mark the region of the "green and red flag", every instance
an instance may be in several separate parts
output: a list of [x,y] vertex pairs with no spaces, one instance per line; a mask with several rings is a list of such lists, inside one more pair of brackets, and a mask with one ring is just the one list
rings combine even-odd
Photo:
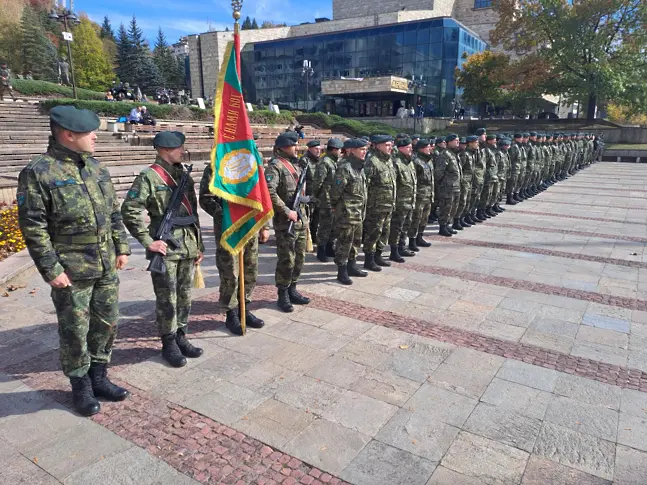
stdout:
[[214,110],[214,147],[211,154],[212,178],[209,191],[223,200],[222,237],[220,243],[226,250],[235,255],[239,253],[250,239],[255,236],[273,215],[272,204],[263,172],[263,160],[254,141],[241,88],[240,75],[239,35],[235,32],[233,41],[227,47],[218,82]]

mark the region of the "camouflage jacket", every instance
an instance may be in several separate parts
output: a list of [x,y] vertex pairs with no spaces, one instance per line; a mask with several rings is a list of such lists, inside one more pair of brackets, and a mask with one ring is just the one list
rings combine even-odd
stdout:
[[11,73],[10,69],[6,68],[8,69],[0,69],[0,85],[4,86],[8,86],[10,85]]
[[542,146],[543,155],[544,167],[552,164],[553,162],[553,153],[551,147],[548,143],[547,143]]
[[342,226],[361,225],[364,219],[366,210],[367,196],[366,176],[363,169],[365,162],[355,157],[351,156],[341,160],[339,165],[335,174],[335,181],[330,190],[330,199],[335,211],[335,224]]
[[414,209],[417,188],[416,171],[411,159],[407,159],[402,153],[398,152],[394,160],[393,164],[396,176],[396,196],[395,207],[400,209],[409,210]]
[[501,149],[498,149],[495,153],[497,161],[498,171],[498,178],[500,183],[505,183],[510,173],[510,161],[509,157],[508,152]]
[[475,184],[483,184],[485,176],[486,167],[484,158],[481,156],[480,149],[477,148],[473,153],[473,166],[472,164],[473,182]]
[[510,173],[514,176],[519,175],[522,171],[522,164],[525,164],[523,148],[520,143],[514,142],[511,146],[508,153],[510,160]]
[[306,167],[307,172],[306,177],[306,195],[312,196],[313,183],[316,167],[319,161],[319,158],[316,158],[308,152],[307,152],[300,158],[299,162],[302,167]]
[[474,179],[474,167],[476,152],[468,148],[464,151],[459,153],[458,157],[461,168],[462,175],[461,180],[461,187],[471,187]]
[[459,161],[455,152],[448,148],[446,148],[438,158],[435,170],[435,177],[436,185],[440,193],[456,193],[460,192],[460,182],[462,177],[462,173]]
[[316,200],[318,208],[325,210],[332,208],[329,197],[330,188],[334,182],[335,178],[335,173],[337,166],[337,157],[329,154],[326,154],[320,158],[316,166],[313,178],[312,194]]
[[396,172],[390,155],[384,154],[377,149],[366,161],[364,168],[368,193],[367,210],[382,213],[389,213],[394,209],[396,194]]
[[434,191],[434,169],[431,160],[431,155],[426,155],[422,153],[418,153],[413,156],[413,165],[416,171],[417,191],[417,200],[424,201],[433,197]]
[[[279,156],[275,156],[269,163],[265,173],[266,180],[273,205],[274,212],[273,225],[275,230],[287,230],[290,223],[288,215],[292,209],[292,205],[294,200],[299,178],[302,170],[298,163],[298,159],[289,159]],[[303,230],[307,221],[298,220],[294,226],[295,230]],[[305,212],[305,208],[306,204],[302,204],[301,207],[304,218],[306,217]],[[294,168],[294,173],[290,170]]]
[[19,224],[30,254],[44,280],[50,282],[65,271],[72,280],[94,279],[116,271],[116,255],[129,255],[130,250],[119,207],[119,203],[108,170],[88,154],[79,154],[59,145],[51,138],[46,154],[38,156],[29,162],[19,175],[17,194]]
[[[131,235],[147,248],[152,244],[172,195],[173,189],[166,184],[152,166],[144,169],[135,179],[122,205],[121,211],[124,222]],[[179,242],[179,248],[174,248],[169,245],[165,259],[169,260],[194,259],[198,257],[198,252],[205,252],[198,220],[193,226],[175,227],[172,231],[173,238]],[[171,164],[157,157],[153,165],[161,166],[178,184],[183,176],[184,170],[182,164]],[[197,200],[193,180],[190,176],[184,191],[191,208],[191,213],[197,215]],[[183,217],[190,215],[189,210],[181,203],[176,215]],[[151,222],[147,225],[144,219],[145,212],[149,217]],[[152,253],[147,250],[146,255],[147,260],[152,257]]]
[[494,146],[488,144],[483,152],[486,166],[485,172],[484,183],[488,184],[492,184],[498,180],[498,164],[495,153],[496,149]]

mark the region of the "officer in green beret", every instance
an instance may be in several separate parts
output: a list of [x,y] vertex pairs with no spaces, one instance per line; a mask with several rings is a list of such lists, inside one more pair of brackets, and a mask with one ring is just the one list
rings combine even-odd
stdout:
[[106,375],[116,334],[119,315],[117,271],[126,267],[130,251],[117,197],[108,170],[93,157],[100,119],[95,113],[70,106],[57,106],[50,111],[51,134],[47,152],[32,159],[19,175],[17,194],[19,224],[31,257],[43,278],[52,288],[51,296],[57,313],[60,341],[60,360],[64,374],[71,380],[74,407],[83,417],[95,414],[100,411],[99,397],[112,401],[121,401],[129,395],[128,391],[111,383]]
[[[300,208],[305,220],[300,220],[297,213],[291,205],[295,198],[299,178],[303,169],[299,165],[297,155],[297,148],[298,140],[285,132],[276,138],[274,148],[274,155],[268,166],[265,175],[274,211],[273,225],[277,242],[277,259],[275,275],[275,279],[278,292],[278,307],[284,312],[294,312],[293,304],[308,304],[310,299],[301,294],[297,289],[297,283],[303,267],[306,251],[306,226],[308,222],[305,213],[306,205],[309,201],[304,194]],[[288,232],[290,221],[294,223],[294,236]]]
[[317,164],[315,169],[311,193],[314,198],[319,214],[319,222],[317,234],[317,259],[322,262],[328,262],[330,257],[335,257],[334,245],[333,222],[332,206],[330,205],[329,194],[330,188],[334,182],[334,178],[337,165],[343,146],[343,142],[338,138],[332,138],[328,140],[325,153]]
[[356,260],[362,240],[363,223],[365,218],[367,197],[366,177],[363,169],[367,150],[367,142],[362,139],[347,139],[344,144],[346,155],[339,164],[335,174],[335,181],[330,190],[330,200],[335,212],[335,223],[339,229],[336,247],[335,263],[338,268],[337,280],[346,285],[352,285],[351,277],[366,277],[368,273],[358,268]]
[[316,245],[319,220],[319,211],[316,205],[313,195],[312,190],[315,171],[321,154],[321,144],[320,140],[311,140],[306,144],[307,150],[303,156],[299,160],[301,167],[307,169],[306,180],[306,195],[312,199],[308,205],[309,228],[312,240]]
[[[202,356],[202,349],[194,347],[187,338],[189,317],[191,306],[191,292],[195,267],[202,261],[204,250],[197,209],[197,200],[193,180],[190,176],[177,215],[194,219],[192,224],[174,227],[172,231],[173,238],[179,243],[177,248],[170,247],[163,241],[154,239],[169,203],[173,190],[180,182],[184,174],[183,162],[185,155],[184,145],[185,135],[174,131],[161,131],[154,138],[153,145],[157,152],[157,156],[153,164],[142,171],[135,179],[122,205],[121,210],[125,224],[131,235],[146,248],[146,258],[150,260],[155,252],[163,255],[166,268],[165,273],[150,272],[156,297],[156,318],[162,345],[162,356],[172,367],[181,367],[187,364],[186,357],[195,358]],[[150,224],[146,224],[144,217],[146,213],[150,218]]]
[[[432,165],[435,169],[436,161],[437,161],[441,153],[445,150],[446,146],[446,142],[444,137],[435,137],[435,146],[432,152]],[[429,224],[438,221],[438,202],[439,198],[437,182],[435,180],[434,195],[434,200],[432,204],[431,212],[429,220]]]
[[434,198],[434,170],[431,159],[432,146],[429,140],[421,139],[416,143],[413,159],[413,164],[416,171],[417,188],[415,205],[412,216],[412,221],[408,232],[409,240],[409,249],[415,252],[419,252],[419,247],[428,247],[432,245],[423,238]]
[[457,156],[459,141],[458,135],[454,134],[450,134],[445,139],[447,147],[442,152],[436,161],[435,172],[436,185],[438,189],[439,205],[439,235],[445,236],[449,237],[456,233],[450,226],[451,222],[455,216],[458,207],[460,194],[460,181],[462,177],[462,173],[460,163]]
[[473,225],[471,215],[472,194],[474,186],[474,169],[478,137],[471,135],[464,138],[465,148],[463,151],[459,151],[458,157],[461,168],[461,179],[460,183],[461,189],[459,204],[456,215],[462,227],[470,227]]
[[408,137],[396,139],[396,147],[398,152],[393,162],[396,176],[396,197],[395,206],[392,217],[389,238],[391,250],[390,260],[400,263],[404,262],[404,257],[412,257],[416,253],[406,247],[406,239],[411,222],[416,196],[417,187],[416,180],[416,171],[412,161],[412,140]]

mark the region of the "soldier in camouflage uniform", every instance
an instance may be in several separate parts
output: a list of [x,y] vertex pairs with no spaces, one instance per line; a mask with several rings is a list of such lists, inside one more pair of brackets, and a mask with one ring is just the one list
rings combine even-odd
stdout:
[[409,229],[416,196],[416,172],[412,162],[412,143],[410,138],[407,136],[396,140],[398,152],[393,161],[396,177],[396,199],[390,227],[389,242],[391,249],[390,260],[401,263],[405,261],[403,257],[415,256],[414,252],[405,247],[405,239]]
[[462,175],[460,164],[457,155],[459,140],[457,134],[451,134],[446,137],[447,149],[446,147],[436,161],[434,178],[438,189],[439,221],[439,235],[450,237],[453,234],[458,233],[450,227],[451,222],[455,216],[459,201],[460,193],[460,183]]
[[461,198],[457,214],[459,224],[463,227],[470,227],[476,222],[472,220],[471,213],[473,192],[475,181],[474,169],[475,165],[475,159],[477,154],[478,138],[477,136],[472,135],[465,138],[466,147],[464,151],[459,153],[458,157],[462,174],[460,183],[461,187]]
[[497,193],[495,197],[495,202],[492,209],[499,213],[504,212],[506,209],[500,206],[500,202],[503,198],[506,191],[506,186],[510,168],[510,161],[507,152],[510,146],[510,140],[502,135],[497,141],[498,148],[495,152],[498,170],[497,169],[498,180]]
[[329,198],[329,190],[334,181],[335,172],[343,144],[341,140],[337,138],[331,138],[328,141],[325,155],[317,163],[313,178],[313,184],[311,193],[315,200],[319,214],[318,240],[317,257],[321,262],[328,262],[328,258],[335,255],[333,244],[334,240],[333,229],[333,222],[334,224],[332,209]]
[[299,162],[301,167],[305,167],[307,171],[306,180],[306,196],[310,197],[311,201],[308,205],[309,226],[311,238],[314,244],[317,244],[317,235],[319,220],[319,211],[313,198],[312,189],[316,167],[321,153],[320,140],[311,140],[306,144],[307,150],[303,156],[301,157]]
[[[297,150],[298,139],[287,132],[276,137],[274,149],[274,156],[270,162],[266,171],[266,179],[274,211],[273,225],[277,242],[277,261],[275,275],[275,279],[278,292],[278,307],[285,312],[290,312],[294,311],[293,304],[308,304],[310,299],[301,294],[297,289],[297,283],[304,264],[306,249],[306,228],[307,220],[300,220],[297,213],[292,206],[295,199],[297,186],[302,168],[298,165]],[[305,217],[305,206],[308,202],[304,195],[301,206],[301,210]],[[288,232],[290,221],[294,223],[293,230],[294,236]]]
[[[146,248],[146,258],[150,260],[155,252],[163,255],[166,268],[164,273],[150,272],[156,297],[156,318],[162,345],[162,356],[172,367],[183,367],[187,362],[185,357],[196,358],[202,356],[203,350],[193,346],[187,338],[193,280],[195,266],[202,261],[204,249],[197,213],[197,200],[193,180],[189,177],[184,196],[177,213],[178,216],[193,218],[193,224],[173,227],[172,236],[180,245],[174,249],[162,241],[153,239],[162,221],[173,191],[184,175],[183,161],[185,153],[184,146],[185,136],[179,132],[163,131],[154,136],[153,145],[157,151],[155,162],[136,177],[121,208],[124,223],[132,236]],[[146,213],[151,218],[148,226],[144,219]]]
[[107,368],[116,334],[119,315],[117,270],[125,268],[130,250],[119,209],[119,204],[108,170],[92,157],[100,121],[96,114],[69,106],[57,106],[50,111],[51,135],[47,152],[31,160],[19,175],[17,194],[19,224],[31,257],[44,280],[52,287],[51,296],[56,310],[60,340],[60,360],[64,374],[69,377],[73,391],[73,401],[76,409],[83,417],[99,413],[100,407],[97,397],[119,402],[128,396],[128,391],[111,383],[107,377]]
[[494,211],[492,207],[496,191],[498,188],[498,166],[495,155],[496,145],[496,136],[491,134],[486,136],[486,145],[480,153],[485,163],[484,183],[480,203],[480,210],[479,215],[483,218],[488,218],[496,216],[498,212]]
[[412,217],[412,221],[408,232],[409,240],[409,249],[415,252],[419,251],[419,247],[428,247],[432,245],[423,238],[425,229],[428,221],[435,194],[434,171],[431,159],[431,154],[433,146],[429,140],[420,139],[416,145],[416,153],[413,158],[413,162],[416,172],[417,189],[415,206]]
[[[239,297],[239,269],[238,258],[234,256],[220,244],[222,233],[222,200],[210,192],[209,188],[213,174],[212,166],[209,162],[204,170],[200,185],[199,200],[200,207],[213,218],[214,234],[216,245],[216,265],[218,269],[220,278],[219,291],[219,304],[226,309],[226,326],[233,335],[243,335],[240,319]],[[253,237],[244,247],[243,259],[244,263],[244,273],[245,301],[250,304],[253,291],[255,287],[258,273],[258,248],[259,242],[264,243],[269,239],[269,226],[265,225],[260,231],[258,237]],[[260,328],[264,327],[264,321],[255,316],[246,305],[246,326],[252,328]]]
[[343,144],[346,155],[341,161],[335,173],[335,182],[330,190],[330,199],[335,211],[335,221],[339,228],[336,248],[335,263],[338,268],[337,280],[346,285],[352,285],[351,277],[366,277],[368,273],[359,269],[356,260],[362,240],[363,223],[366,211],[367,196],[366,177],[364,170],[364,162],[367,150],[367,141],[359,139],[349,139]]
[[383,249],[388,243],[392,214],[395,205],[396,189],[396,175],[395,168],[391,159],[391,154],[393,146],[393,138],[388,135],[376,135],[371,139],[375,148],[367,158],[364,166],[367,188],[367,200],[366,215],[364,223],[364,234],[363,247],[365,255],[364,267],[372,271],[381,271],[381,267],[386,267],[392,264],[382,258]]
[[4,95],[5,91],[8,91],[13,101],[15,101],[15,97],[13,93],[13,89],[11,85],[11,72],[6,63],[2,62],[0,65],[0,101],[4,101]]
[[477,223],[481,223],[486,220],[485,216],[481,215],[480,208],[480,201],[483,189],[486,168],[485,165],[485,160],[480,147],[480,135],[472,135],[477,137],[476,142],[470,142],[467,149],[473,151],[473,176],[470,213],[471,217],[470,222],[474,224]]
[[510,173],[506,185],[506,204],[511,205],[515,205],[521,200],[518,200],[516,190],[517,190],[519,178],[521,173],[522,153],[523,149],[521,145],[522,139],[522,133],[514,133],[514,142],[512,143],[508,153],[510,161]]
[[[435,168],[436,161],[440,155],[446,148],[446,143],[444,137],[435,137],[435,147],[432,153],[432,166]],[[435,181],[434,188],[434,203],[433,201],[429,222],[432,223],[438,221],[438,187]]]

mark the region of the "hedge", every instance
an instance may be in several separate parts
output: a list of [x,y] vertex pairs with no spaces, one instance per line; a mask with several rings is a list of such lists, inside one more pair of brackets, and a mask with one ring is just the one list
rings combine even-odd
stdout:
[[[73,88],[45,81],[18,79],[13,79],[12,84],[13,88],[18,92],[27,96],[52,96],[57,95],[70,98],[73,96]],[[79,88],[77,88],[77,95],[79,99],[90,100],[103,100],[105,97],[105,93],[98,92]]]
[[384,134],[395,135],[399,132],[392,126],[377,122],[350,120],[337,115],[327,115],[323,113],[310,113],[297,116],[297,120],[302,124],[313,124],[323,128],[331,129],[334,132],[339,132],[346,133],[353,136],[370,136],[376,134]]
[[196,106],[180,106],[172,104],[167,104],[161,105],[150,103],[116,102],[67,99],[49,99],[41,102],[41,106],[45,112],[49,112],[53,107],[61,105],[72,105],[80,109],[88,109],[102,116],[111,117],[129,116],[131,110],[136,106],[146,106],[153,117],[160,119],[168,119],[198,121],[209,121],[213,118],[210,110],[203,110]]

